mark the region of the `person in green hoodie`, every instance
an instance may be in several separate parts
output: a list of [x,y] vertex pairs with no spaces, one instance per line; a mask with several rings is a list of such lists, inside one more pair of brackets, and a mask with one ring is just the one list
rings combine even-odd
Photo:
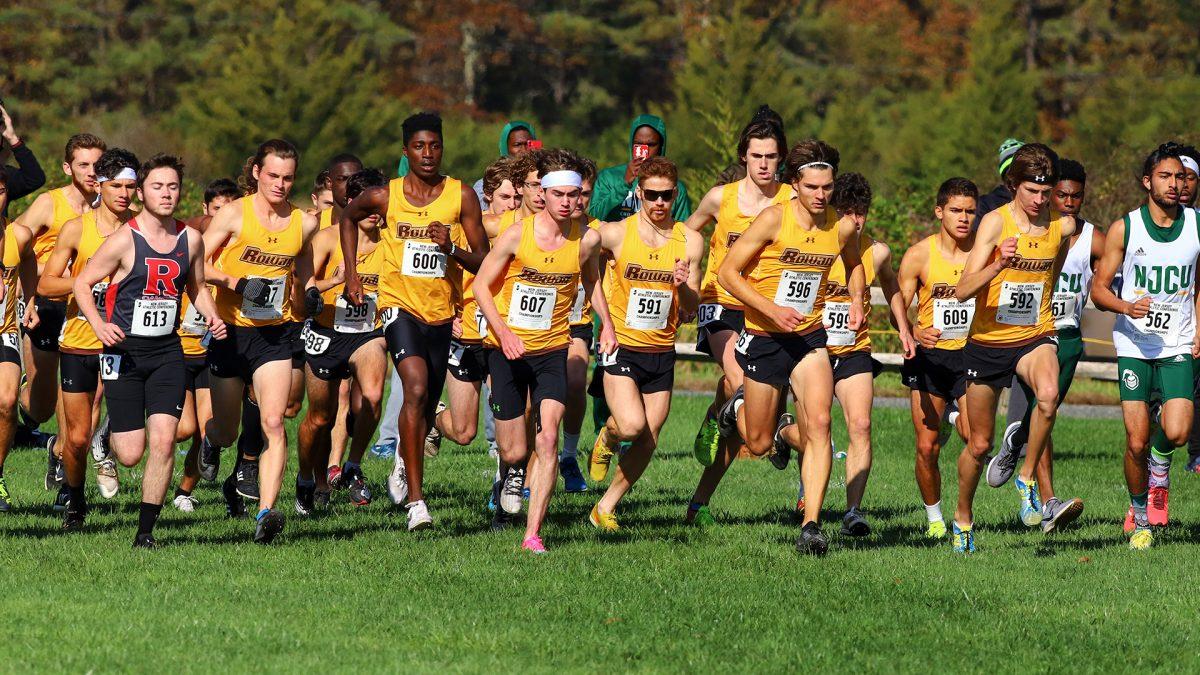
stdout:
[[[636,183],[638,170],[643,162],[650,157],[666,155],[667,134],[664,121],[659,116],[644,114],[633,119],[630,128],[630,159],[628,163],[609,167],[600,172],[597,178],[589,212],[595,218],[609,222],[622,220],[638,212],[641,206],[636,196]],[[692,212],[691,202],[685,186],[682,181],[677,184],[677,193],[672,206],[672,214],[675,221],[684,222]],[[634,152],[638,146],[646,146],[643,152]]]
[[[533,127],[530,123],[519,120],[511,120],[505,124],[499,137],[499,157],[507,157],[521,155],[531,150],[530,141],[536,141],[537,137]],[[487,210],[488,204],[483,193],[483,181],[481,177],[473,186],[481,204],[481,210]]]

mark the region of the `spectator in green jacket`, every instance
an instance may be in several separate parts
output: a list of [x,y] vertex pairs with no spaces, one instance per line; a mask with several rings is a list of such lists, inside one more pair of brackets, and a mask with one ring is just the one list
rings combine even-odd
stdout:
[[[600,172],[595,183],[589,214],[598,219],[609,222],[621,220],[638,212],[641,206],[636,194],[636,183],[638,170],[645,159],[666,154],[667,135],[664,121],[659,116],[644,114],[634,118],[630,128],[630,161],[626,164],[609,167]],[[677,185],[677,193],[672,209],[674,220],[684,222],[693,210],[685,186],[681,180]],[[636,156],[634,150],[635,146],[646,146],[645,156]]]

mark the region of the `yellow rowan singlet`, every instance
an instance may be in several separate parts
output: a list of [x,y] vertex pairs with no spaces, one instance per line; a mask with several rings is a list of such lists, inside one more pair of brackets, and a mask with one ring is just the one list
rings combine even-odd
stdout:
[[[497,309],[515,335],[523,341],[528,356],[566,348],[569,344],[569,315],[580,277],[579,248],[586,228],[574,221],[564,244],[554,251],[544,251],[537,245],[534,227],[535,214],[521,221],[522,233],[517,252],[510,262],[500,291],[496,296]],[[488,345],[499,349],[499,343],[490,331],[486,338]]]
[[[709,243],[709,256],[707,266],[702,280],[699,303],[704,304],[717,303],[728,309],[737,310],[744,310],[744,306],[717,282],[717,273],[730,247],[745,231],[757,216],[751,216],[741,213],[738,204],[738,188],[741,181],[736,181],[722,186],[721,201],[714,230]],[[775,197],[767,207],[778,204],[787,204],[794,196],[793,188],[786,183],[781,185]]]
[[634,351],[657,352],[673,350],[678,323],[678,293],[673,283],[675,260],[687,260],[686,241],[683,223],[675,222],[668,239],[661,247],[650,248],[639,235],[639,215],[635,214],[621,222],[625,230],[620,256],[616,261],[607,298],[619,346]]
[[[5,218],[0,217],[0,227],[4,228],[3,246],[4,246],[3,256],[0,266],[3,274],[4,296],[0,301],[0,335],[16,335],[18,330],[17,304],[17,284],[19,277],[20,252],[15,235],[15,228],[11,226]],[[16,350],[16,341],[9,345]]]
[[[841,250],[838,232],[838,219],[833,208],[825,210],[825,222],[811,229],[804,229],[798,224],[795,209],[799,206],[789,202],[782,205],[782,217],[775,241],[764,247],[748,269],[742,272],[753,289],[778,305],[795,309],[804,318],[791,334],[805,334],[822,328],[825,283],[830,269]],[[746,306],[745,313],[746,332],[762,335],[778,331],[767,319],[752,308]]]
[[445,176],[441,193],[429,205],[418,207],[410,204],[403,193],[404,177],[392,179],[389,185],[389,199],[385,227],[381,228],[381,245],[385,250],[385,273],[379,283],[379,305],[381,309],[397,308],[430,325],[442,324],[452,320],[455,314],[453,277],[448,274],[448,265],[458,266],[429,239],[428,224],[437,221],[449,226],[453,240],[455,229],[460,229],[461,183],[456,179]]
[[[475,298],[473,286],[475,275],[467,270],[461,269],[461,279],[458,283],[460,302],[460,316],[462,324],[462,334],[458,341],[464,344],[480,344],[487,335],[487,322],[479,308]],[[516,222],[515,217],[519,210],[513,209],[502,213],[499,217],[497,236],[505,231]],[[461,248],[468,247],[465,234],[459,227],[456,231],[455,244]],[[489,243],[494,243],[494,238],[490,238]]]
[[185,292],[181,299],[180,312],[182,317],[177,333],[179,335],[184,357],[202,357],[208,352],[201,344],[202,337],[208,330],[207,322],[191,302],[189,297]]
[[[572,305],[571,313],[569,319],[570,326],[592,326],[592,320],[590,299],[585,292],[584,287],[581,281],[577,289],[577,293]],[[601,222],[597,219],[592,219],[588,224],[589,228],[598,228]]]
[[848,330],[850,302],[851,301],[846,272],[840,255],[835,260],[829,272],[826,284],[826,298],[823,321],[827,331],[827,349],[831,356],[839,356],[856,351],[871,351],[871,342],[868,330],[868,320],[871,310],[870,294],[869,290],[876,277],[872,248],[875,240],[860,232],[858,241],[865,278],[866,293],[863,302],[863,322],[857,331]]
[[1053,313],[1051,307],[1055,260],[1062,240],[1062,215],[1051,210],[1046,233],[1038,236],[1020,233],[1013,217],[1014,202],[1010,202],[998,209],[1002,217],[1002,229],[988,265],[999,259],[999,243],[1010,237],[1017,237],[1017,254],[977,296],[976,311],[969,335],[971,342],[990,347],[1016,347],[1055,333]]
[[958,350],[964,348],[972,322],[976,302],[974,298],[961,303],[956,300],[955,291],[965,266],[965,257],[962,263],[954,263],[943,256],[939,242],[939,235],[934,234],[918,245],[928,245],[929,249],[925,282],[919,286],[918,295],[917,328],[937,328],[941,333],[935,348],[947,350]]
[[291,302],[291,284],[294,262],[303,245],[302,211],[293,208],[287,225],[280,231],[269,231],[259,220],[253,209],[253,194],[241,198],[242,224],[239,236],[227,243],[216,260],[215,267],[234,278],[261,278],[267,282],[271,290],[267,306],[259,307],[231,289],[217,286],[216,303],[220,316],[225,323],[236,326],[253,327],[280,325],[288,321]]
[[319,213],[319,231],[324,230],[335,225],[332,219],[332,215],[333,209],[330,207],[323,210]]
[[[341,333],[366,333],[382,326],[377,309],[379,283],[384,263],[384,249],[380,241],[369,253],[356,255],[357,270],[362,284],[365,302],[363,306],[348,305],[343,295],[344,283],[338,284],[328,289],[322,294],[324,306],[320,314],[312,318],[314,322]],[[340,234],[324,266],[316,275],[317,280],[324,280],[337,275],[343,266]],[[359,232],[360,242],[366,236]]]
[[[65,191],[69,186],[50,190],[53,207],[53,214],[51,224],[35,238],[33,244],[33,250],[39,265],[44,265],[53,249],[63,225],[67,222],[82,215],[80,212],[75,211],[65,196]],[[91,210],[85,207],[85,212]]]
[[[81,314],[73,293],[68,298],[66,317],[60,334],[59,347],[61,352],[75,354],[88,354],[99,353],[103,347],[86,318]],[[81,217],[82,224],[79,243],[69,269],[71,277],[78,277],[88,261],[97,251],[107,237],[99,232],[96,211],[92,210],[84,213]],[[105,314],[104,301],[109,280],[96,283],[93,287],[93,299],[102,316]]]

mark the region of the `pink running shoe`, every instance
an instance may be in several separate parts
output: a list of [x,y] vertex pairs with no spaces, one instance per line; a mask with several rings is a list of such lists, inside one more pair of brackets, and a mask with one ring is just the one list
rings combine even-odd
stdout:
[[1123,525],[1123,531],[1127,536],[1134,531],[1136,527],[1134,519],[1134,511],[1132,505],[1128,509]]
[[525,539],[522,544],[522,548],[536,554],[543,554],[547,552],[539,536],[534,535]]
[[1150,525],[1160,527],[1168,525],[1168,516],[1169,488],[1165,487],[1152,487],[1149,489],[1147,514]]

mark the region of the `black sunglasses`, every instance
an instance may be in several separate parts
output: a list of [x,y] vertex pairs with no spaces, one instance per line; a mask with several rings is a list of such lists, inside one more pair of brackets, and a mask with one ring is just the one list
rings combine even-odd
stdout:
[[660,191],[647,189],[643,188],[644,200],[648,202],[662,201],[670,203],[674,199],[676,190],[674,188],[667,190]]

